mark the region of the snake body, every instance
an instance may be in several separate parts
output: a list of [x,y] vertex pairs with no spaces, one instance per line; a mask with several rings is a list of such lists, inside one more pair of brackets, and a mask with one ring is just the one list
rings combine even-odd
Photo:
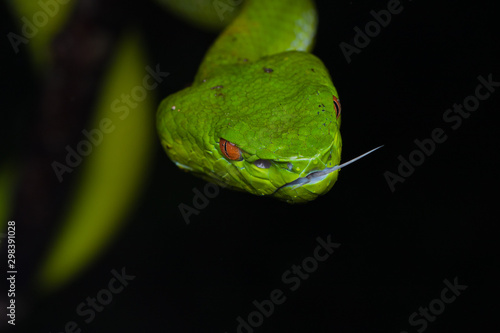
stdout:
[[307,0],[247,0],[237,17],[220,35],[205,55],[191,86],[169,96],[161,102],[157,115],[157,126],[161,143],[170,159],[180,168],[221,186],[244,191],[257,195],[270,196],[292,203],[311,201],[332,188],[338,177],[342,143],[340,132],[341,108],[338,94],[322,61],[310,53],[316,32],[317,14],[313,1]]

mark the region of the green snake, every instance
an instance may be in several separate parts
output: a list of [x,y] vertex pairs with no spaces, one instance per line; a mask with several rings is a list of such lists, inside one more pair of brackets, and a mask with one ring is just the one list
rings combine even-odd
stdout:
[[340,168],[370,153],[340,165],[342,142],[340,131],[341,107],[338,93],[323,62],[310,52],[314,42],[317,24],[317,13],[312,0],[247,0],[232,23],[223,31],[205,55],[191,86],[169,96],[163,100],[157,113],[157,127],[162,146],[171,160],[180,168],[218,185],[262,196],[270,196],[291,203],[311,201],[330,190],[336,182]]

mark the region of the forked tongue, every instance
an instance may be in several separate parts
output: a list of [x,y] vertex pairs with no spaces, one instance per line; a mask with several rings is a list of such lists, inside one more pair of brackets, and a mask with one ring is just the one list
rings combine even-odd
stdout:
[[375,148],[361,155],[346,162],[339,165],[328,168],[326,168],[323,170],[322,171],[328,170],[327,173],[329,173],[342,168],[359,160],[371,153],[377,150],[382,147],[384,146],[382,145],[380,146]]

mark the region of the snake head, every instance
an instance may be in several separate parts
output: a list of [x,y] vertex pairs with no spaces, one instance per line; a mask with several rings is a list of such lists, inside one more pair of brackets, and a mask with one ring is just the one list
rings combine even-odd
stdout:
[[160,106],[157,116],[157,126],[162,144],[169,157],[179,167],[218,185],[263,196],[271,196],[290,203],[310,201],[329,191],[337,180],[341,154],[342,143],[340,133],[341,107],[337,92],[326,69],[320,60],[308,52],[289,51],[259,59],[221,68],[216,75],[201,77],[191,86],[166,98]]

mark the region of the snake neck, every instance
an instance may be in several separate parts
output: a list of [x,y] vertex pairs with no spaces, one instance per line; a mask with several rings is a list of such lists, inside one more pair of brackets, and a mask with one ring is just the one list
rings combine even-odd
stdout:
[[208,51],[200,67],[195,79],[195,83],[200,83],[208,78],[218,71],[218,67],[253,62],[263,57],[291,50],[305,51],[309,52],[313,46],[317,25],[317,13],[312,0],[246,0],[240,14],[221,34]]

